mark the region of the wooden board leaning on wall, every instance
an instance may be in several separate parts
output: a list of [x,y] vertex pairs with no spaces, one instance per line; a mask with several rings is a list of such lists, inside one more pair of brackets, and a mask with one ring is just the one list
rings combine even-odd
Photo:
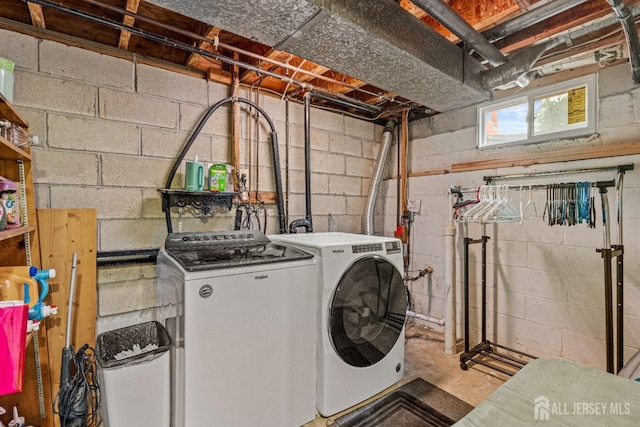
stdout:
[[[58,307],[58,315],[47,320],[47,331],[51,388],[53,395],[57,394],[60,387],[61,354],[65,344],[69,294],[73,253],[77,253],[76,284],[72,316],[71,343],[75,352],[85,343],[95,349],[96,333],[97,287],[96,259],[97,255],[97,217],[95,209],[37,209],[42,269],[56,269],[57,277],[49,279],[50,290],[49,303]],[[59,418],[55,417],[54,421],[56,426],[60,426]]]
[[[623,143],[611,144],[581,148],[574,148],[563,150],[556,150],[543,153],[483,160],[451,164],[450,169],[442,169],[409,172],[408,177],[416,177],[437,175],[480,170],[529,166],[543,164],[584,160],[640,154],[640,142],[627,142]],[[398,176],[393,176],[392,179],[398,179]]]

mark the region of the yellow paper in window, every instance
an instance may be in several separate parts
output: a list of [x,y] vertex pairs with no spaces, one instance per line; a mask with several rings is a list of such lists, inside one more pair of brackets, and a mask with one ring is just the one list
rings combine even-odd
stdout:
[[586,121],[586,87],[579,87],[581,88],[572,89],[568,91],[568,112],[567,123],[570,124],[581,123]]

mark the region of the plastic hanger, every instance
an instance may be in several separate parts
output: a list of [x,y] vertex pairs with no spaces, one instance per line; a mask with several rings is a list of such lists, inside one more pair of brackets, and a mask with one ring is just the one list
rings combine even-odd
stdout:
[[[522,224],[524,219],[533,219],[537,218],[537,209],[532,197],[532,186],[533,185],[529,184],[528,193],[528,200],[524,208],[522,206],[523,201],[522,198],[523,187],[520,185],[520,224]],[[526,214],[530,207],[533,209],[533,215],[529,214],[528,217]]]

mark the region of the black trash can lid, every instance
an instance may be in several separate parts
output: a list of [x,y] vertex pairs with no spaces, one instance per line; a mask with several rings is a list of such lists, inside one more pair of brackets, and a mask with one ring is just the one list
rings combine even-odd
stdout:
[[162,324],[156,321],[152,321],[109,331],[98,335],[96,345],[96,360],[100,368],[111,368],[146,362],[155,359],[170,349],[171,341],[169,334]]

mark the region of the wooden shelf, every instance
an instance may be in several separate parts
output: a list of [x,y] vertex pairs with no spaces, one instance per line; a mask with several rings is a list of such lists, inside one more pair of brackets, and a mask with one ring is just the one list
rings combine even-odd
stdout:
[[[15,182],[20,182],[23,189],[20,193],[26,204],[29,223],[33,225],[0,231],[0,265],[40,265],[41,261],[38,232],[36,227],[37,221],[30,150],[17,147],[5,138],[0,138],[0,175]],[[25,355],[23,392],[0,396],[0,406],[8,408],[19,405],[21,415],[38,427],[54,427],[57,420],[53,413],[50,368],[51,364],[45,322],[42,322],[39,330],[29,334],[30,339],[27,343],[28,349]],[[7,99],[0,95],[0,119],[4,119],[24,128],[27,132],[29,127],[27,122],[10,103]],[[59,352],[52,357],[58,357],[53,363],[59,365]],[[35,348],[36,336],[38,343],[38,353],[36,358]],[[40,374],[42,381],[37,380]],[[42,408],[43,418],[40,409]]]
[[12,238],[18,236],[23,235],[30,232],[35,231],[35,226],[25,226],[11,229],[6,229],[0,232],[0,241]]
[[0,116],[8,120],[14,124],[18,125],[24,128],[28,128],[29,126],[27,122],[18,112],[6,98],[0,93]]
[[27,152],[16,146],[6,139],[0,136],[0,158],[4,160],[31,160],[31,155]]

